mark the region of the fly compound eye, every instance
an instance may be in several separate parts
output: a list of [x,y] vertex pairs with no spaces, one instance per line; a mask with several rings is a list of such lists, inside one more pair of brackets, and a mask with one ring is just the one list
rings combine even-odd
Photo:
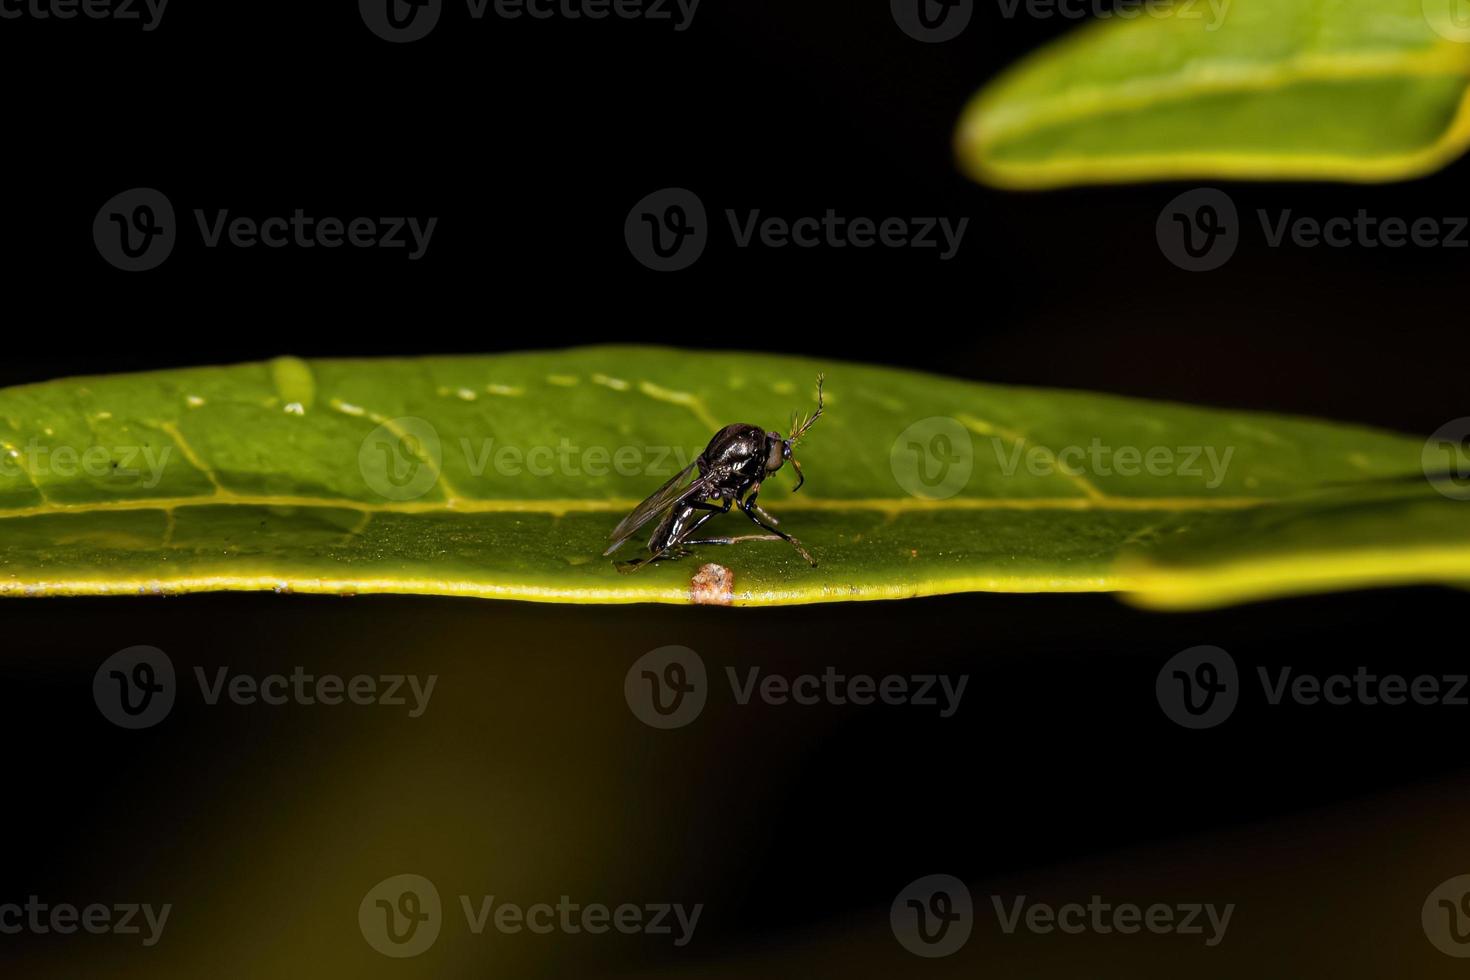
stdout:
[[769,472],[773,472],[781,468],[785,460],[789,455],[789,445],[782,441],[777,433],[771,433],[768,442],[768,452],[765,469]]

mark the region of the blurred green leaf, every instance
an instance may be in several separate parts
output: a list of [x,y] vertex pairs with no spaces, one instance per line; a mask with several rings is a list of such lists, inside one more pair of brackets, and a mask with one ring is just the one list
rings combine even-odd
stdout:
[[1089,25],[1021,61],[984,88],[963,112],[956,139],[962,166],[977,179],[996,186],[1025,188],[1189,178],[1396,180],[1430,172],[1459,156],[1470,143],[1470,1],[1454,0],[1180,0],[1172,3],[1127,7],[1133,13]]
[[[691,601],[691,576],[707,561],[733,572],[733,603],[754,605],[903,597],[962,591],[1128,591],[1159,606],[1196,606],[1300,591],[1397,582],[1470,580],[1470,506],[1427,483],[1422,467],[1464,463],[1454,440],[1439,444],[1350,426],[1079,393],[982,385],[885,368],[742,353],[693,353],[661,348],[609,347],[480,357],[266,363],[58,381],[0,392],[0,592],[13,595],[167,593],[220,589],[447,594],[570,602]],[[782,541],[703,547],[695,557],[620,576],[601,551],[620,517],[700,451],[718,427],[737,420],[783,430],[792,410],[810,410],[817,371],[827,372],[828,411],[798,449],[808,484],[793,497],[790,467],[768,480],[761,499],[819,558],[813,570]],[[755,531],[737,511],[707,525],[729,535]]]

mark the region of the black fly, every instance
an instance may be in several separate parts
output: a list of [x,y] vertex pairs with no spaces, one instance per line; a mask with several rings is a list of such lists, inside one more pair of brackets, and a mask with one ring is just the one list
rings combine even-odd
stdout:
[[[805,480],[799,463],[792,455],[793,447],[823,413],[822,387],[824,375],[817,376],[817,410],[808,419],[793,415],[790,437],[783,439],[778,432],[768,432],[755,425],[739,423],[728,425],[715,434],[704,451],[693,462],[642,502],[613,529],[606,555],[610,555],[653,518],[659,519],[647,545],[648,556],[616,563],[619,571],[630,572],[655,560],[682,556],[687,546],[732,544],[746,540],[786,540],[815,568],[816,561],[798,540],[774,526],[779,522],[756,503],[762,481],[790,459],[798,474],[797,491]],[[765,535],[695,539],[690,536],[712,516],[727,513],[737,503],[752,522],[770,533]]]

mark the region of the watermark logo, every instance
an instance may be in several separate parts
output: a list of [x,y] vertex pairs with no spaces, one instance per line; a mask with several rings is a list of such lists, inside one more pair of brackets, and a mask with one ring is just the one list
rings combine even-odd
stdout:
[[1168,660],[1158,674],[1156,681],[1156,695],[1161,708],[1168,717],[1180,726],[1191,729],[1205,729],[1215,727],[1228,719],[1235,709],[1240,695],[1240,683],[1234,659],[1220,647],[1203,645],[1190,648],[1176,654]]
[[642,198],[630,211],[625,221],[624,234],[627,247],[636,260],[653,271],[668,272],[677,271],[690,267],[702,254],[709,240],[709,226],[703,202],[691,190],[674,187],[656,191]]
[[[1370,707],[1470,707],[1470,674],[1378,674],[1361,665],[1352,672],[1322,674],[1300,671],[1289,665],[1275,668],[1257,666],[1255,675],[1265,707],[1293,706],[1310,708],[1355,706]],[[1156,695],[1165,714],[1182,727],[1200,729],[1213,727],[1225,721],[1233,712],[1246,687],[1230,655],[1218,647],[1200,646],[1176,654],[1162,668],[1156,680]]]
[[1451,957],[1460,958],[1470,957],[1470,873],[1450,878],[1436,886],[1426,898],[1421,911],[1421,923],[1426,936],[1439,951]]
[[[1072,477],[1180,477],[1199,480],[1205,489],[1217,490],[1226,479],[1235,448],[1198,445],[1112,446],[1094,436],[1088,443],[1049,447],[1017,433],[1003,432],[988,437],[998,473],[1010,479],[1023,471],[1034,478],[1061,475]],[[890,468],[898,485],[913,496],[925,499],[946,499],[966,488],[974,470],[975,450],[970,429],[954,418],[932,417],[916,422],[901,432],[890,447]]]
[[433,883],[423,876],[412,874],[400,874],[383,880],[371,888],[361,901],[358,912],[359,927],[364,938],[371,947],[383,955],[394,958],[407,958],[417,956],[428,950],[438,938],[443,922],[443,911],[439,894]]
[[912,954],[927,958],[939,958],[951,955],[964,946],[972,932],[974,917],[970,892],[963,882],[950,875],[937,874],[919,878],[905,887],[894,900],[890,909],[890,926],[897,941]]
[[968,483],[972,474],[974,459],[973,444],[969,430],[957,420],[947,417],[930,417],[914,423],[901,432],[890,448],[890,470],[900,487],[915,497],[936,500],[946,499],[960,492]]
[[373,34],[386,41],[393,43],[406,43],[419,40],[427,36],[437,24],[442,13],[443,0],[359,0],[359,9],[364,23]]
[[[388,500],[403,501],[418,499],[438,485],[445,460],[454,455],[456,476],[479,480],[491,474],[503,478],[587,477],[600,479],[613,474],[624,477],[658,476],[666,478],[680,472],[697,459],[704,448],[662,445],[581,446],[564,437],[555,445],[544,443],[524,446],[487,437],[476,441],[463,436],[453,446],[444,444],[433,424],[418,417],[400,417],[381,421],[359,445],[359,471],[369,489]],[[474,401],[480,394],[469,388],[443,392]],[[365,414],[356,406],[344,407],[351,414]],[[5,464],[0,456],[0,473]]]
[[890,0],[891,13],[896,24],[910,38],[925,43],[942,43],[958,37],[968,26],[974,14],[974,0]]
[[667,646],[653,650],[639,658],[630,668],[625,676],[624,693],[629,708],[638,719],[653,728],[672,729],[683,727],[694,721],[702,713],[707,700],[709,687],[704,662],[696,652],[684,646]]
[[1470,43],[1470,0],[1421,0],[1421,9],[1425,20],[1434,32],[1447,40],[1458,43]]
[[[940,262],[952,259],[958,252],[971,219],[927,216],[877,218],[841,215],[829,207],[822,215],[774,216],[755,208],[742,212],[728,208],[723,211],[732,243],[738,251],[755,248],[771,250],[798,249],[934,249]],[[679,271],[692,265],[703,252],[713,232],[702,200],[684,188],[669,188],[646,196],[633,207],[625,220],[624,237],[631,254],[644,266],[659,271]]]
[[1448,422],[1431,435],[1423,447],[1421,461],[1426,478],[1439,493],[1454,500],[1470,500],[1470,417],[1461,417]]
[[[1351,215],[1340,214],[1323,217],[1296,214],[1291,208],[1273,212],[1258,208],[1255,213],[1263,241],[1268,248],[1393,249],[1406,247],[1459,249],[1470,248],[1470,218],[1463,216],[1422,216],[1411,218],[1375,215],[1361,208]],[[1162,209],[1155,229],[1159,246],[1168,261],[1188,271],[1208,271],[1219,268],[1233,256],[1244,230],[1232,198],[1217,189],[1201,188],[1181,194]]]
[[1233,200],[1221,190],[1210,188],[1199,188],[1179,194],[1163,208],[1156,222],[1156,237],[1161,251],[1168,260],[1181,269],[1194,272],[1212,271],[1225,264],[1233,255],[1239,243],[1240,233],[1239,217]]
[[177,685],[174,667],[170,658],[161,650],[153,646],[139,645],[120,650],[105,659],[93,677],[93,699],[104,717],[121,728],[135,730],[149,728],[163,721],[171,712],[177,696]]
[[[614,931],[624,935],[669,936],[676,947],[684,947],[691,941],[704,907],[702,903],[691,905],[664,902],[607,904],[599,902],[581,903],[564,894],[555,902],[515,903],[497,896],[461,894],[456,897],[469,934],[478,937],[490,929],[501,935],[531,934],[541,936],[557,933],[601,935]],[[436,942],[447,920],[437,888],[426,877],[405,873],[385,879],[367,892],[358,908],[360,932],[371,947],[387,957],[408,958],[422,954]]]
[[172,204],[164,194],[154,189],[145,187],[127,190],[108,200],[99,210],[93,221],[93,238],[99,253],[108,263],[121,270],[131,272],[148,271],[161,265],[171,254],[178,237],[178,229]]
[[[305,250],[346,248],[384,251],[405,250],[409,262],[425,257],[439,218],[421,219],[415,216],[353,217],[319,217],[297,207],[291,214],[260,217],[233,215],[229,209],[195,209],[192,213],[201,244],[206,250],[268,248]],[[158,267],[170,256],[182,232],[169,198],[153,188],[136,188],[117,195],[104,204],[93,220],[93,238],[100,255],[113,266],[129,272],[147,271]]]
[[437,484],[442,463],[442,445],[436,428],[429,421],[416,417],[401,417],[381,423],[366,437],[360,446],[358,458],[360,472],[369,489],[388,500],[401,502],[417,499],[428,493]]
[[[862,673],[846,673],[831,664],[821,671],[792,674],[764,671],[759,666],[741,670],[729,665],[723,669],[734,706],[744,707],[757,703],[772,707],[853,706],[904,706],[933,709],[946,720],[957,712],[969,681],[968,675],[913,674],[876,676]],[[693,721],[703,709],[712,688],[705,664],[695,651],[672,645],[652,651],[637,660],[625,676],[624,696],[634,715],[652,727],[663,729],[682,727]]]
[[[210,672],[196,666],[193,672],[203,704],[214,707],[226,702],[239,706],[376,706],[404,709],[408,717],[415,720],[425,714],[438,681],[438,675],[395,674],[342,676],[310,673],[298,665],[289,673],[252,674],[233,672],[227,665]],[[173,663],[162,650],[149,646],[135,646],[120,651],[107,658],[94,674],[93,697],[102,715],[122,728],[139,729],[155,726],[171,712],[181,691]]]

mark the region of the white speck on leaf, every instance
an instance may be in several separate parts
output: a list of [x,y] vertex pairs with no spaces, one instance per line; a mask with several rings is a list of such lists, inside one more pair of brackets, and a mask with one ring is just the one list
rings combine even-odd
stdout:
[[734,574],[729,568],[713,563],[707,563],[699,569],[691,579],[690,596],[694,604],[729,606],[733,603],[733,590]]

